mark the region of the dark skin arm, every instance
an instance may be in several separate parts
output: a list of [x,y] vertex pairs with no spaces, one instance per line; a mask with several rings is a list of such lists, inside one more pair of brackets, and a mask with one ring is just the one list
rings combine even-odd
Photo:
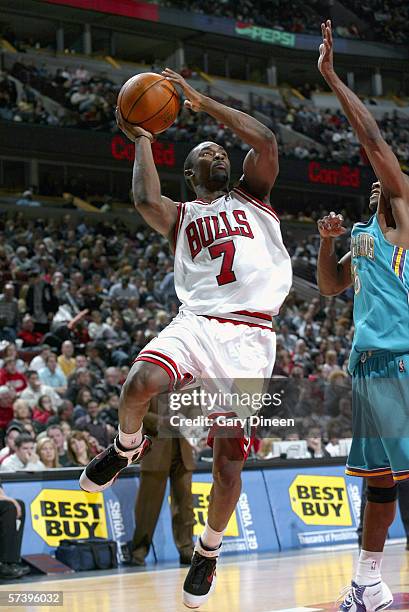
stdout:
[[177,208],[175,202],[169,198],[162,196],[159,176],[154,161],[151,145],[153,138],[152,134],[143,129],[125,122],[117,110],[116,115],[118,125],[128,138],[135,143],[135,157],[133,169],[132,188],[135,207],[147,223],[151,227],[167,238],[171,236],[176,222],[177,214]]
[[381,184],[383,193],[390,199],[396,221],[409,225],[409,185],[405,176],[402,172],[398,160],[389,146],[384,139],[374,118],[358,97],[343,83],[334,70],[333,61],[333,43],[331,21],[327,22],[321,26],[323,38],[323,42],[320,47],[320,56],[318,62],[318,67],[322,75],[339,100],[351,126],[357,134],[358,139],[364,148],[376,175]]
[[244,182],[251,194],[263,200],[268,199],[279,170],[277,141],[272,131],[253,117],[243,112],[233,109],[202,94],[193,88],[177,73],[167,68],[162,74],[176,85],[180,86],[186,98],[185,106],[195,112],[205,112],[230,129],[242,140],[252,148],[247,154],[243,164],[243,176],[241,180]]
[[342,215],[335,215],[335,213],[331,213],[318,221],[318,227],[321,239],[318,259],[317,278],[319,291],[323,295],[329,297],[340,294],[348,288],[352,284],[351,273],[351,253],[349,252],[338,261],[335,251],[335,239],[345,233],[346,229],[342,225]]

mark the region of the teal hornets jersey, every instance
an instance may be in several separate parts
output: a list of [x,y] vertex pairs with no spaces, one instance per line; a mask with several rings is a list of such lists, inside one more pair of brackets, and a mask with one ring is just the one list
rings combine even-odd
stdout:
[[350,372],[352,372],[362,352],[373,350],[385,350],[393,352],[409,352],[409,251],[390,243],[385,239],[375,214],[367,223],[358,223],[353,226],[351,237],[351,264],[355,295],[354,304],[354,317],[355,333],[349,365]]

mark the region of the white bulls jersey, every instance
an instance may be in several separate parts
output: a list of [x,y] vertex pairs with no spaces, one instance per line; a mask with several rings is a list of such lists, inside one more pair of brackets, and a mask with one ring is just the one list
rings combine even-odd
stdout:
[[202,315],[218,317],[222,320],[233,320],[271,327],[271,317],[277,314],[291,287],[292,281],[291,261],[282,239],[279,220],[272,208],[249,194],[240,187],[210,203],[199,200],[179,204],[177,221],[175,229],[175,288],[182,305],[180,310]]

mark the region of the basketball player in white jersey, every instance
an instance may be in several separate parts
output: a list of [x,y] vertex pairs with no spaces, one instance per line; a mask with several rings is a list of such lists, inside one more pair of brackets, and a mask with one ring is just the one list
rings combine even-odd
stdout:
[[[237,188],[229,190],[230,165],[226,150],[214,142],[202,142],[189,153],[184,166],[185,178],[197,197],[191,202],[177,203],[163,196],[151,149],[152,135],[138,127],[127,124],[117,113],[118,125],[135,144],[135,160],[133,172],[133,195],[136,208],[150,226],[168,239],[175,256],[175,288],[182,304],[178,317],[140,352],[122,389],[119,412],[119,433],[111,446],[91,461],[81,476],[80,487],[92,493],[109,487],[123,467],[139,462],[149,449],[151,441],[142,434],[142,421],[152,398],[167,389],[180,388],[194,380],[270,379],[275,359],[275,334],[272,330],[272,317],[277,314],[293,283],[290,259],[282,241],[279,219],[270,204],[270,193],[278,173],[277,143],[273,133],[254,118],[240,111],[232,109],[196,91],[177,73],[167,68],[162,75],[183,89],[186,107],[195,112],[205,112],[230,129],[251,147],[244,161],[243,174]],[[215,569],[223,535],[241,493],[241,472],[253,441],[241,432],[239,437],[208,437],[213,447],[213,481],[205,529],[196,544],[191,567],[184,583],[183,600],[187,607],[197,608],[207,600],[215,585]]]

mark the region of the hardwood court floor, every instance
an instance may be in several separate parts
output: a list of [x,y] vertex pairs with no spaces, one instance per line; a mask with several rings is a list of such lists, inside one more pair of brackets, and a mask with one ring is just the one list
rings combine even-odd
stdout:
[[[227,556],[219,565],[217,587],[209,602],[199,609],[204,612],[270,612],[274,611],[299,612],[317,612],[321,610],[334,610],[334,602],[342,588],[349,583],[357,555],[357,549],[344,549],[337,551],[313,551],[306,553],[282,554],[269,557],[252,556],[238,560]],[[168,569],[152,569],[113,574],[101,573],[90,576],[28,581],[0,586],[0,591],[13,591],[40,590],[53,591],[62,590],[64,594],[64,604],[62,608],[50,607],[36,607],[0,608],[28,612],[39,610],[46,612],[62,610],[72,612],[179,612],[188,610],[181,603],[180,595],[186,569],[172,568]],[[382,574],[396,597],[392,609],[409,610],[409,554],[401,543],[390,545],[386,548]]]

